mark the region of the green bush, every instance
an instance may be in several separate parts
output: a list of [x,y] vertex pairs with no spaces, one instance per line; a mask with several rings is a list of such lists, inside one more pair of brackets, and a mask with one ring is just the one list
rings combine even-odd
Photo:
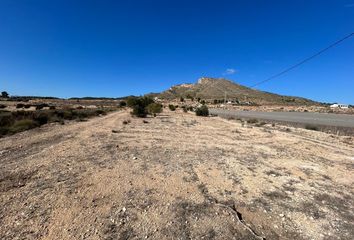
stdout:
[[2,112],[0,115],[0,127],[2,127],[9,126],[13,124],[15,120],[11,113],[12,112]]
[[50,114],[46,112],[40,112],[37,116],[37,113],[33,118],[39,125],[43,125],[49,122],[50,116]]
[[127,106],[127,102],[123,101],[120,101],[119,103],[119,107],[123,107]]
[[42,104],[40,104],[36,105],[36,110],[40,110],[44,108],[45,107],[49,107],[49,105],[44,103]]
[[145,107],[141,105],[135,105],[134,107],[133,105],[133,110],[131,114],[134,116],[143,118],[146,117],[148,112],[147,113],[146,107]]
[[148,97],[144,96],[146,97],[129,97],[127,100],[127,106],[129,107],[133,107],[139,105],[145,107],[147,107],[149,104],[154,102],[154,100],[152,98]]
[[106,115],[107,114],[106,111],[105,111],[102,109],[97,109],[99,110],[95,110],[95,114],[98,115]]
[[319,131],[319,127],[314,125],[308,124],[309,125],[305,125],[305,129],[309,130],[318,131]]
[[[134,110],[130,113],[134,116],[138,117],[142,117],[142,118],[146,117],[149,112],[148,110],[148,106],[153,103],[154,103],[153,99],[149,97],[129,97],[127,100],[127,105],[133,109]],[[152,110],[151,108],[150,110]]]
[[162,112],[162,105],[157,103],[151,103],[147,106],[147,110],[150,115],[157,116],[155,115]]
[[22,108],[24,108],[25,105],[21,103],[18,103],[16,106],[17,109]]
[[75,114],[77,117],[75,118],[77,118],[81,121],[89,117],[89,113],[85,111],[79,111],[75,112]]
[[126,102],[128,107],[133,107],[137,105],[139,105],[138,100],[138,98],[136,97],[129,97],[127,98],[127,102]]
[[70,120],[74,119],[74,115],[72,110],[62,110],[64,111],[60,111],[58,115],[60,117],[66,120]]
[[202,105],[202,106],[197,108],[196,111],[195,110],[197,116],[207,116],[209,115],[209,111],[207,106],[206,105]]
[[176,107],[174,105],[170,104],[168,106],[171,111],[175,111],[176,109]]
[[258,120],[256,119],[249,119],[248,118],[247,123],[252,124],[258,123]]

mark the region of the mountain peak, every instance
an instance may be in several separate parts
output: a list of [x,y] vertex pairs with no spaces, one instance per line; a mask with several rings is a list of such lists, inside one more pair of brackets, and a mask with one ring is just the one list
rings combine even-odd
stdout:
[[203,85],[213,83],[217,81],[230,81],[228,80],[223,78],[219,78],[205,77],[201,77],[200,79],[199,77],[197,84],[205,84]]

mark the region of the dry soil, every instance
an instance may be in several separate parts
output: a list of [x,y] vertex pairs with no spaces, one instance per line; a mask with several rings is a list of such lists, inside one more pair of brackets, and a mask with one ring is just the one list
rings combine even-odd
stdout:
[[[131,118],[128,111],[120,111],[84,122],[71,122],[64,125],[49,125],[0,139],[0,239],[263,239],[354,239],[354,150],[352,137],[335,136],[319,132],[271,125],[257,126],[244,124],[235,120],[230,121],[215,117],[197,117],[190,113],[168,112],[154,118],[143,119]],[[123,124],[123,120],[130,120],[130,124]]]

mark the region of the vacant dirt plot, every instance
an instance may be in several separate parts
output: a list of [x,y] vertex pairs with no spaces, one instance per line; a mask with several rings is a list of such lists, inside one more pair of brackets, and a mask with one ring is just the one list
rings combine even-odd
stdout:
[[222,239],[354,239],[354,150],[352,138],[339,137],[313,131],[292,129],[286,131],[280,127],[262,126],[242,126],[240,122],[223,120],[219,118],[204,118],[180,112],[165,113],[161,116],[151,119],[131,119],[129,112],[118,112],[84,122],[73,122],[66,125],[49,125],[0,139],[0,239]]

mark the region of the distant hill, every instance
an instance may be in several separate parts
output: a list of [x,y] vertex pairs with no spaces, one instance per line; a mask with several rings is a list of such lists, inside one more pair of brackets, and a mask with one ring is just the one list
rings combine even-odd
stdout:
[[188,97],[199,98],[211,101],[224,99],[226,92],[226,99],[232,101],[247,102],[264,105],[265,104],[296,105],[316,105],[320,103],[307,99],[299,97],[285,96],[252,89],[241,85],[229,80],[220,78],[212,78],[204,77],[199,79],[197,83],[193,84],[184,84],[173,86],[169,89],[157,95],[158,97],[166,99],[176,99],[182,97],[186,98]]

